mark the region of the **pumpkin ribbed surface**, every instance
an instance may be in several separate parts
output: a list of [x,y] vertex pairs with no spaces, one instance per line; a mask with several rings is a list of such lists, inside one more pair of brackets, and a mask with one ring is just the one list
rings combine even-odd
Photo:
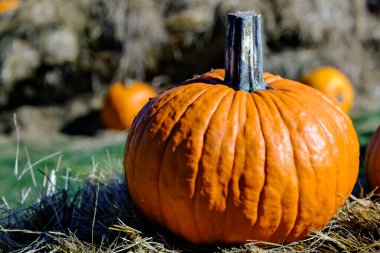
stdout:
[[264,82],[273,89],[256,91],[252,93],[234,90],[223,84],[224,70],[218,69],[195,78],[162,93],[153,99],[140,111],[131,128],[126,146],[124,163],[127,183],[132,199],[147,217],[167,227],[173,232],[195,243],[213,243],[220,242],[229,244],[240,243],[250,240],[260,240],[280,243],[293,241],[306,236],[309,227],[322,229],[349,196],[357,178],[359,159],[359,147],[357,137],[351,122],[346,114],[318,91],[302,84],[265,73]]
[[[366,179],[367,183],[370,188],[371,189],[375,189],[376,187],[380,187],[380,125],[375,132],[373,134],[370,141],[367,146],[364,167],[365,165]],[[377,189],[377,192],[380,192],[380,189]]]

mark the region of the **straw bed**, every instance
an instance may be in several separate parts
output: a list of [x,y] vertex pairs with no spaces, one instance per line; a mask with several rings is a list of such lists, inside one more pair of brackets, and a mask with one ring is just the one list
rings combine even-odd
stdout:
[[76,187],[66,189],[60,189],[53,195],[43,197],[39,203],[15,210],[4,207],[0,210],[0,249],[4,252],[15,251],[20,252],[52,251],[57,252],[87,252],[91,251],[100,252],[259,252],[375,252],[380,251],[380,205],[375,196],[364,198],[353,197],[335,216],[322,232],[316,231],[314,236],[305,240],[287,245],[269,245],[265,248],[257,248],[254,242],[235,247],[214,246],[198,246],[192,245],[147,221],[134,207],[130,200],[125,183],[119,180],[100,181],[96,180],[86,181],[82,189],[72,190]]

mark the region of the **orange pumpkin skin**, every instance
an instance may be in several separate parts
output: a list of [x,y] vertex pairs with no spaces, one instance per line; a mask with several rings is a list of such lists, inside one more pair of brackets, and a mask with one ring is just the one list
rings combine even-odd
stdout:
[[20,0],[0,0],[0,14],[1,14],[17,9],[20,4]]
[[368,185],[370,189],[374,189],[378,186],[377,193],[379,193],[380,191],[380,137],[380,126],[379,126],[372,136],[370,141],[367,146],[364,165],[365,169],[366,179]]
[[334,68],[330,67],[322,67],[307,74],[300,79],[300,82],[308,85],[314,88],[319,90],[323,93],[329,98],[340,105],[340,106],[345,112],[349,112],[352,106],[354,99],[354,90],[352,85],[350,81],[345,74],[338,70]]
[[149,99],[157,95],[154,89],[149,85],[145,83],[137,82],[133,82],[131,85],[127,86],[120,82],[111,85],[106,96],[105,101],[101,110],[101,119],[104,125],[108,128],[119,130],[128,130],[130,127],[134,118],[141,108],[147,103]]
[[235,244],[255,240],[279,243],[295,241],[306,236],[309,228],[322,229],[343,204],[351,192],[357,178],[359,163],[359,146],[357,137],[351,121],[347,115],[318,91],[302,84],[265,73],[263,82],[274,89],[256,91],[252,93],[232,89],[224,84],[224,70],[218,69],[187,81],[158,95],[145,105],[133,122],[126,145],[124,160],[125,174],[130,194],[134,202],[147,217],[194,243],[212,243]]

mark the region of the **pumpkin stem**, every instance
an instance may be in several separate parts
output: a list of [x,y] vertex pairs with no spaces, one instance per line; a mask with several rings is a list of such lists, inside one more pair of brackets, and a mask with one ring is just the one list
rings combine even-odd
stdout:
[[252,92],[257,90],[266,89],[263,79],[263,66],[262,47],[261,24],[261,15],[256,13],[253,11],[249,11],[245,12],[239,12],[228,14],[226,43],[225,50],[225,68],[226,72],[225,81],[230,87],[236,90],[243,90],[247,92]]

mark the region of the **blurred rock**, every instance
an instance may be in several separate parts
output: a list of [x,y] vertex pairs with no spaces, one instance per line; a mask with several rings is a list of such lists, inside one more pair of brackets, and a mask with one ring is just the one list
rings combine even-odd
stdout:
[[16,39],[7,45],[2,53],[2,65],[0,77],[3,85],[3,89],[6,91],[10,89],[12,84],[18,81],[29,77],[33,75],[36,69],[40,63],[40,55],[38,51],[30,46],[28,42]]
[[115,13],[112,20],[116,30],[116,36],[121,43],[122,49],[122,56],[113,80],[136,79],[144,79],[145,75],[145,71],[149,68],[154,68],[157,62],[162,44],[166,42],[167,38],[167,34],[164,21],[164,6],[159,4],[162,1],[142,0],[132,0],[126,1],[118,0],[113,6],[109,5],[109,11],[111,14]]
[[51,65],[58,64],[62,64],[68,62],[75,62],[79,55],[79,41],[76,34],[71,29],[63,27],[55,30],[56,31],[46,33],[41,39],[41,48],[44,50],[42,51],[46,56],[46,62]]
[[99,115],[99,109],[102,103],[103,97],[101,94],[94,94],[75,98],[62,105],[50,106],[21,106],[14,110],[0,113],[0,138],[4,138],[6,136],[11,137],[16,135],[16,129],[14,123],[14,117],[16,116],[17,125],[23,138],[30,140],[47,139],[60,137],[61,133],[72,135],[84,135],[89,136],[97,134],[103,129]]
[[[22,132],[23,136],[28,139],[30,138],[41,139],[50,138],[56,135],[59,131],[60,127],[63,123],[65,111],[61,108],[56,106],[42,107],[22,106],[15,111],[17,118],[17,122],[20,132]],[[14,132],[11,133],[15,134]]]

